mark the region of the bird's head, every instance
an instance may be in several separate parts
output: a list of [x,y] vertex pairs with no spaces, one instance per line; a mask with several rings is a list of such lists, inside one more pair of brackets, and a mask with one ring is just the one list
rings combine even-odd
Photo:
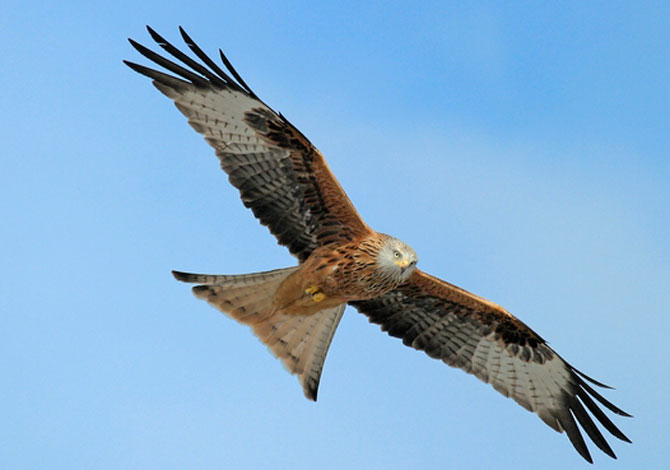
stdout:
[[390,236],[386,238],[377,258],[378,267],[384,276],[388,276],[401,283],[408,279],[414,270],[418,261],[418,257],[415,251],[408,245],[404,242]]

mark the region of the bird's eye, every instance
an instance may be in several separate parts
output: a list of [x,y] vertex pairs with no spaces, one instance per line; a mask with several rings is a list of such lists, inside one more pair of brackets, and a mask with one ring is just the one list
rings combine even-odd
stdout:
[[394,257],[397,259],[401,257],[401,253],[399,251],[395,250],[394,253]]

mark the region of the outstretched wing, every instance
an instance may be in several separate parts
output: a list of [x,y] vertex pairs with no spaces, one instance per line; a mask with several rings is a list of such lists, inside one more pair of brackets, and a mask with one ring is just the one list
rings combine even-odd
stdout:
[[575,448],[587,461],[592,462],[591,456],[578,427],[577,421],[594,443],[609,456],[617,458],[586,409],[590,412],[602,426],[619,439],[630,442],[605,414],[596,402],[615,413],[624,416],[630,416],[609,402],[591,387],[588,382],[605,387],[574,368],[553,351],[540,336],[500,306],[420,271],[416,270],[407,282],[391,292],[372,300],[351,302],[361,313],[368,316],[371,322],[377,323],[392,336],[402,338],[404,344],[425,352],[432,358],[440,359],[450,366],[458,367],[491,385],[498,391],[536,414],[547,424],[559,433],[565,431]]
[[144,56],[173,74],[171,75],[130,62],[124,61],[132,69],[150,78],[159,90],[174,101],[176,106],[188,119],[189,124],[214,148],[223,168],[233,186],[239,189],[243,202],[277,239],[302,261],[317,247],[332,242],[351,241],[369,231],[327,165],[321,153],[285,118],[264,104],[246,84],[223,54],[219,50],[225,71],[206,55],[180,27],[180,31],[184,41],[201,62],[195,60],[176,48],[147,26],[154,41],[186,67],[165,58],[130,39],[130,43]]

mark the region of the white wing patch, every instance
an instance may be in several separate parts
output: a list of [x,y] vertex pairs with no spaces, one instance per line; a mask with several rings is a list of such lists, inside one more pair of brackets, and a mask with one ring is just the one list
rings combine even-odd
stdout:
[[218,152],[223,152],[244,155],[268,151],[268,145],[244,120],[245,113],[254,108],[265,107],[256,100],[238,91],[227,89],[199,89],[195,87],[188,89],[177,89],[167,86],[155,81],[154,85],[163,93],[174,101],[176,106],[188,119],[189,124],[199,133],[203,135],[208,143]]
[[565,362],[555,354],[542,362],[524,360],[514,353],[503,343],[495,339],[492,333],[487,336],[479,339],[473,353],[470,365],[461,367],[467,372],[473,374],[483,381],[490,384],[500,393],[515,400],[519,404],[528,410],[536,413],[550,426],[560,432],[562,428],[549,411],[561,408],[558,399],[562,393],[569,390],[571,379],[570,372]]

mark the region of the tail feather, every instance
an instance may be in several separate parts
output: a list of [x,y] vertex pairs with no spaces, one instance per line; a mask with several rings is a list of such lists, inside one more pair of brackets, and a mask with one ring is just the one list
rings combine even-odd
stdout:
[[251,285],[258,285],[260,280],[272,278],[284,274],[282,279],[298,268],[292,267],[269,271],[237,275],[213,275],[189,273],[173,270],[172,273],[177,280],[188,283],[197,283],[207,285],[218,285],[237,286],[241,287]]
[[308,316],[286,314],[273,308],[272,302],[274,294],[283,280],[299,268],[295,267],[265,272],[240,275],[205,275],[173,271],[174,277],[180,281],[201,284],[192,288],[196,297],[206,300],[212,305],[240,322],[251,326],[256,335],[285,366],[291,373],[297,375],[307,398],[316,400],[323,365],[332,339],[345,308],[345,304],[323,310]]
[[323,311],[324,315],[320,318],[318,327],[314,329],[310,340],[311,342],[307,349],[309,353],[302,356],[299,362],[299,366],[303,370],[301,383],[306,397],[316,401],[321,372],[326,355],[335,333],[347,304],[342,304],[330,310],[327,314]]
[[286,315],[280,312],[276,313],[265,322],[253,326],[254,332],[282,362],[289,372],[297,375],[307,398],[316,401],[322,368],[332,339],[344,311],[346,303],[335,307],[326,309],[309,316]]
[[284,269],[240,275],[208,275],[188,273],[173,271],[175,278],[184,282],[202,284],[192,288],[195,296],[207,301],[212,305],[242,323],[252,325],[257,322],[266,320],[272,313],[272,302],[274,293],[284,279],[298,268],[294,267]]

